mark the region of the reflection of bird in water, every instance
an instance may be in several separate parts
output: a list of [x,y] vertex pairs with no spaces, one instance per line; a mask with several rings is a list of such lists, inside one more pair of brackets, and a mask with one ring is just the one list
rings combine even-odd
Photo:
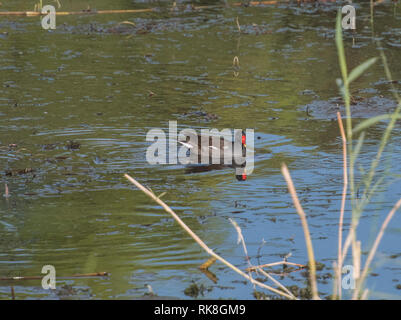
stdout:
[[[185,132],[184,130],[183,135],[187,138],[183,141],[178,140],[178,142],[187,148],[190,153],[190,162],[191,166],[187,168],[186,172],[188,173],[203,172],[222,169],[229,167],[236,169],[236,179],[243,182],[247,178],[245,169],[246,165],[246,136],[245,131],[235,131],[234,137],[234,141],[229,141],[223,137],[217,138],[210,135],[206,136],[199,135],[192,131]],[[227,157],[231,157],[231,159],[227,159]]]

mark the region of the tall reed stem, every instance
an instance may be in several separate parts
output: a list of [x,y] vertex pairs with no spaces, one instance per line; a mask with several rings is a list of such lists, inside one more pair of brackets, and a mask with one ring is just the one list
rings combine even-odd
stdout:
[[299,216],[301,220],[302,225],[308,254],[309,274],[310,283],[312,292],[313,299],[319,299],[316,278],[316,265],[314,255],[313,247],[307,222],[306,215],[300,203],[293,183],[288,169],[286,165],[282,163],[281,171],[287,183],[288,189],[291,195],[294,205]]
[[338,239],[338,253],[337,272],[337,276],[338,296],[340,300],[342,295],[341,285],[342,263],[343,265],[342,256],[342,249],[343,227],[343,223],[345,207],[346,198],[348,182],[347,161],[347,142],[344,129],[340,112],[337,112],[337,116],[341,135],[343,144],[343,183],[342,200],[341,205],[339,222]]

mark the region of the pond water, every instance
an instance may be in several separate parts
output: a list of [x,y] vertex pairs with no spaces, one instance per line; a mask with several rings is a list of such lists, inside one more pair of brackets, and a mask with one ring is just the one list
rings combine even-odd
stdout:
[[[157,6],[161,10],[148,13],[57,16],[57,30],[43,31],[39,17],[0,17],[0,157],[1,195],[8,184],[10,196],[0,198],[0,277],[41,275],[42,265],[54,265],[59,277],[56,290],[43,290],[39,280],[0,283],[0,299],[10,299],[10,285],[14,286],[16,299],[129,299],[145,297],[149,284],[158,296],[174,298],[223,298],[254,299],[254,287],[219,262],[209,268],[219,280],[215,283],[197,269],[208,255],[156,204],[122,177],[126,172],[158,194],[166,192],[163,199],[208,246],[243,270],[248,266],[242,246],[237,244],[237,232],[228,219],[233,219],[240,225],[252,264],[276,262],[291,252],[290,262],[307,264],[307,254],[301,225],[280,171],[283,161],[288,166],[307,215],[317,261],[325,265],[319,273],[318,287],[322,297],[332,294],[332,265],[337,255],[338,222],[342,188],[342,145],[336,116],[341,100],[336,82],[340,75],[334,37],[335,18],[339,3],[218,8],[202,10],[170,10],[171,2],[87,1],[92,9],[131,9]],[[168,121],[177,121],[179,128],[247,128],[255,130],[255,169],[246,181],[238,182],[231,168],[191,173],[182,165],[149,165],[145,157],[147,148],[146,133],[153,128],[168,130]],[[375,7],[374,31],[370,25],[369,4],[357,5],[357,28],[355,32],[344,32],[347,61],[350,69],[378,54],[376,39],[380,40],[395,80],[401,80],[400,56],[401,44],[401,4],[392,2]],[[385,216],[401,195],[400,171],[401,161],[400,128],[397,124],[379,169],[386,177],[361,219],[358,236],[361,241],[364,261]],[[367,283],[371,298],[400,298],[401,277],[401,217],[396,213],[381,243]],[[353,107],[355,124],[368,117],[390,112],[396,104],[380,61],[352,84],[352,93],[358,100]],[[367,169],[375,153],[386,123],[382,122],[369,130],[357,164]],[[301,270],[277,277],[285,285],[306,288],[306,278]],[[18,0],[2,3],[1,11],[32,10],[34,5]],[[78,2],[61,1],[63,11],[87,9]],[[111,273],[108,277],[72,278],[68,276],[103,271]],[[201,289],[198,296],[189,295],[194,283]],[[345,226],[348,230],[350,211],[347,205]],[[239,57],[239,67],[233,67],[234,56]],[[394,81],[395,90],[401,91],[401,82]],[[133,21],[135,26],[118,22]]]

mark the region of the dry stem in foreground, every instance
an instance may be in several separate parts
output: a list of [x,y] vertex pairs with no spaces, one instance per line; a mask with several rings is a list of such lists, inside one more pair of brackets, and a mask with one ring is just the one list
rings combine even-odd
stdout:
[[286,298],[291,299],[296,299],[294,296],[282,291],[255,280],[247,274],[217,254],[212,250],[191,230],[178,216],[173,210],[151,191],[146,188],[126,173],[124,176],[127,179],[139,189],[142,191],[153,200],[163,207],[164,210],[169,213],[186,232],[204,249],[207,253],[221,262],[242,276],[248,280],[253,284],[268,290]]

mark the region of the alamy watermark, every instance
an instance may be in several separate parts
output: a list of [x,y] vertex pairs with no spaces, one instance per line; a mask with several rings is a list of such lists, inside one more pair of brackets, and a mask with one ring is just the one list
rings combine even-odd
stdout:
[[[52,265],[44,265],[41,270],[41,273],[45,275],[41,278],[41,284],[42,288],[46,290],[51,289],[53,290],[56,289],[56,270],[54,266]],[[28,279],[31,277],[26,277],[22,275],[22,274],[17,268],[10,270],[7,274],[7,279],[14,280],[19,280]],[[33,278],[36,279],[36,277]]]
[[44,7],[43,5],[41,12],[46,15],[41,19],[41,22],[42,28],[46,30],[51,29],[56,29],[56,10],[54,6],[50,5],[45,5]]
[[350,5],[346,5],[342,7],[342,13],[345,14],[347,14],[343,17],[342,22],[342,28],[345,30],[351,29],[354,30],[356,29],[356,11],[354,6]]
[[352,265],[344,265],[342,269],[342,273],[346,275],[342,277],[341,284],[343,289],[347,290],[351,289],[355,289],[355,282],[356,276],[354,268]]
[[[56,8],[52,5],[46,5],[41,8],[41,13],[46,15],[41,19],[42,28],[46,30],[51,29],[56,29]],[[342,28],[346,30],[350,29],[355,30],[356,28],[356,11],[354,6],[350,5],[346,5],[342,7],[342,14],[346,14],[342,20]]]
[[42,274],[46,274],[42,279],[42,283],[41,281],[42,288],[46,290],[51,289],[56,289],[56,270],[54,266],[52,265],[45,265],[44,267],[43,265],[41,272]]

